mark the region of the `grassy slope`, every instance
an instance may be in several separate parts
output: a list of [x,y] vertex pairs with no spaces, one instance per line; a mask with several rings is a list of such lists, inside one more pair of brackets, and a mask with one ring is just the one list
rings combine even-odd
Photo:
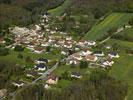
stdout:
[[120,80],[123,80],[128,83],[129,87],[128,86],[129,91],[128,89],[128,94],[127,98],[129,98],[126,100],[133,100],[133,94],[132,96],[133,90],[133,77],[132,79],[133,73],[132,74],[133,70],[133,56],[129,56],[129,55],[122,54],[118,61],[116,61],[109,74],[114,77]]
[[71,4],[72,0],[65,0],[65,2],[60,6],[56,8],[52,9],[51,8],[48,12],[53,15],[58,16],[64,13],[67,7],[68,8]]
[[116,35],[122,35],[126,34],[128,37],[133,38],[133,26],[132,28],[126,29]]
[[117,27],[121,26],[125,24],[129,21],[129,19],[133,17],[133,13],[113,13],[111,14],[101,22],[97,25],[96,25],[86,34],[84,38],[87,39],[94,40],[98,39],[104,35],[110,28]]
[[114,39],[110,39],[106,42],[111,45],[116,43],[120,45],[121,47],[125,47],[129,48],[133,47],[133,43],[131,42],[119,40]]
[[[114,65],[110,71],[109,74],[114,77],[118,79],[118,80],[122,80],[128,83],[129,87],[127,88],[129,89],[128,92],[127,100],[133,100],[133,94],[132,96],[133,92],[133,77],[132,79],[133,73],[133,54],[132,56],[124,53],[125,52],[121,52],[120,54],[120,58],[116,60]],[[120,46],[124,48],[132,48],[133,46],[133,42],[124,41],[112,39],[111,39],[106,42],[109,44],[119,43]],[[132,33],[131,29],[129,33]]]

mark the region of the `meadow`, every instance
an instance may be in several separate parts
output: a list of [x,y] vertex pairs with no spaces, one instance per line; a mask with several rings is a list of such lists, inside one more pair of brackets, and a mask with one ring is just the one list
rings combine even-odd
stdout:
[[92,27],[92,28],[84,37],[85,39],[90,40],[96,40],[102,38],[106,33],[107,35],[107,31],[112,28],[118,28],[123,26],[124,25],[128,24],[128,22],[132,17],[133,19],[133,13],[113,13],[111,14],[104,19],[104,20]]

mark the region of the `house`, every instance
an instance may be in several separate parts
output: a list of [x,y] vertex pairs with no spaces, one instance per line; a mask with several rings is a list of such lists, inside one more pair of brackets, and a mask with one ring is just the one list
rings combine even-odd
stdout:
[[37,31],[41,30],[41,27],[39,25],[35,25],[35,30]]
[[38,71],[45,71],[47,69],[47,65],[46,67],[44,63],[39,63],[41,64],[38,64],[34,67],[37,68]]
[[48,80],[45,82],[48,84],[57,84],[59,78],[56,76],[51,74],[48,76]]
[[42,63],[47,64],[48,63],[48,59],[42,58],[40,58],[34,61],[36,62],[34,63],[38,64]]
[[73,58],[78,60],[82,60],[83,59],[80,55],[76,53],[77,54],[73,54]]
[[80,40],[77,45],[83,46],[84,45],[88,42],[84,40]]
[[72,44],[66,43],[65,42],[64,47],[68,48],[72,48]]
[[82,78],[82,75],[78,72],[72,72],[71,77],[74,78],[78,78],[78,79]]
[[67,61],[67,65],[75,64],[75,65],[79,64],[79,61],[75,59],[70,59]]
[[91,55],[90,54],[86,55],[85,59],[88,61],[96,62],[98,59],[95,55]]
[[42,42],[41,45],[42,46],[46,47],[49,46],[48,42]]
[[38,76],[38,73],[36,71],[30,70],[26,70],[26,75],[27,77],[31,77],[34,78]]
[[1,38],[0,36],[0,44],[4,44],[5,43],[4,38]]
[[66,41],[67,39],[68,41],[73,39],[71,38],[73,37],[66,37]]
[[63,51],[61,51],[62,56],[63,55],[67,55],[67,52]]
[[105,60],[101,61],[101,64],[105,66],[112,66],[114,63],[115,62],[110,59]]
[[0,100],[6,95],[7,91],[6,89],[1,89],[0,92]]
[[29,29],[24,27],[19,27],[17,26],[13,28],[9,28],[9,31],[17,36],[21,36],[25,34],[29,34],[30,30]]
[[45,84],[44,87],[46,89],[50,89],[50,86],[47,84]]
[[113,47],[109,45],[105,45],[107,46],[103,46],[107,49],[111,49]]
[[34,46],[34,52],[38,54],[40,54],[45,50],[43,49],[45,48],[36,46],[35,48]]
[[21,81],[18,80],[12,83],[14,86],[20,87],[24,86],[24,83]]
[[96,56],[101,57],[105,55],[102,51],[95,51],[92,53]]
[[91,46],[95,46],[96,44],[96,42],[94,41],[87,41],[87,45]]
[[120,57],[118,53],[116,52],[111,52],[107,55],[111,58],[119,58]]
[[85,56],[91,54],[93,53],[89,50],[85,49],[86,50],[81,51],[80,55],[83,56]]

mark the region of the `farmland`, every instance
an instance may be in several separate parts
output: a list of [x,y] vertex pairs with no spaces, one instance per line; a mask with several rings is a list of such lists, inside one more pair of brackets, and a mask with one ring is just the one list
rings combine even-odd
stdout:
[[104,33],[105,35],[109,29],[117,27],[117,28],[127,24],[129,20],[133,17],[133,13],[113,13],[108,16],[102,21],[98,24],[94,26],[93,27],[85,36],[84,38],[87,39],[94,40],[101,39],[99,38],[103,37]]

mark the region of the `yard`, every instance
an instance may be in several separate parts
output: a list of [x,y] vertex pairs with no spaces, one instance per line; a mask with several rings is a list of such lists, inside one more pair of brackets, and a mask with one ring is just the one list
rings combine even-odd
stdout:
[[102,21],[98,24],[94,26],[93,27],[85,36],[84,38],[87,39],[92,40],[96,40],[100,38],[105,34],[106,34],[109,29],[117,27],[115,28],[117,28],[121,26],[126,25],[131,18],[133,18],[133,13],[113,13],[108,16]]

